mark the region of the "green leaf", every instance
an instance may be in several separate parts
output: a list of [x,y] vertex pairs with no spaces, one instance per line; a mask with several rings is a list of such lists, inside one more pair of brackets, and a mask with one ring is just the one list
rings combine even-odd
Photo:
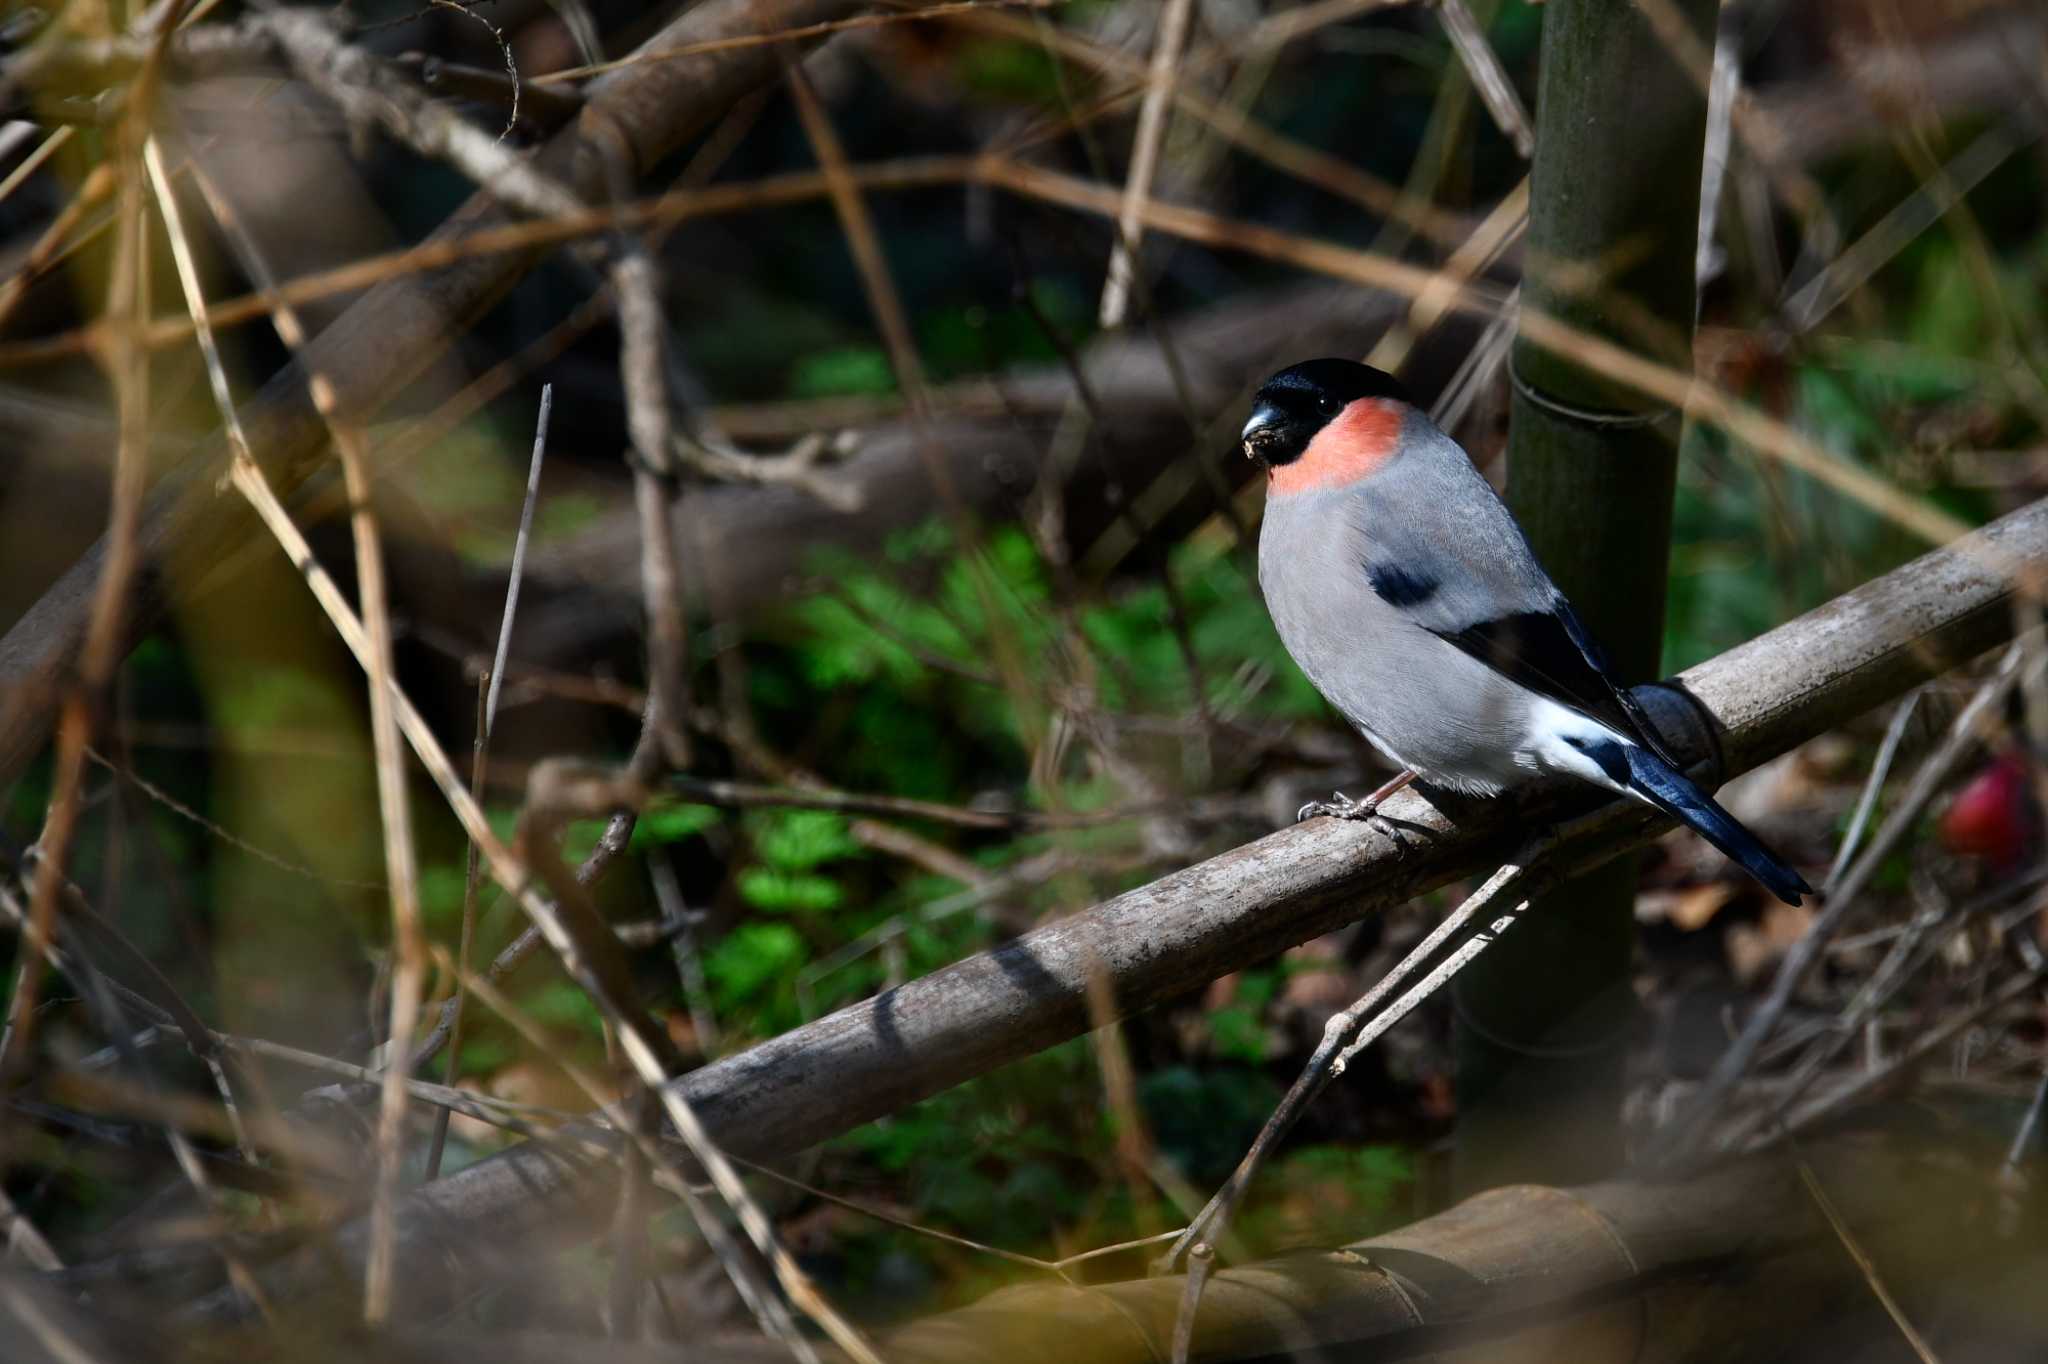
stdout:
[[1979,287],[1959,248],[1951,241],[1930,237],[1924,248],[1917,286],[1917,297],[1909,312],[1909,340],[1927,350],[1946,355],[1980,355],[1992,331],[1987,325]]
[[518,1055],[515,1047],[505,1038],[488,1034],[464,1038],[461,1048],[459,1074],[466,1076],[487,1076],[511,1062]]
[[441,863],[422,867],[417,881],[421,911],[429,932],[444,935],[455,931],[460,922],[467,884],[466,869],[460,865]]
[[517,807],[498,807],[486,809],[486,820],[493,833],[502,841],[510,844],[513,840],[520,812]]
[[609,818],[594,818],[574,821],[563,830],[561,850],[563,859],[572,864],[581,863],[594,851],[609,822]]
[[602,1016],[595,1004],[579,986],[568,980],[556,980],[540,986],[522,1000],[523,1005],[533,1017],[547,1025],[601,1038],[603,1031]]
[[756,867],[739,873],[738,884],[742,894],[755,907],[774,912],[815,913],[834,908],[843,901],[843,891],[838,883],[821,875]]
[[636,823],[630,845],[632,852],[643,852],[650,847],[678,843],[716,826],[723,814],[715,807],[692,804],[670,804],[656,806],[644,811]]
[[1267,1033],[1259,1011],[1248,1004],[1234,1003],[1215,1010],[1209,1015],[1212,1044],[1217,1056],[1261,1065],[1267,1058],[1268,1050]]
[[852,395],[874,395],[895,392],[895,377],[886,353],[881,348],[870,345],[850,345],[811,353],[797,362],[789,384],[791,396],[799,398]]
[[1039,45],[1004,39],[987,39],[968,43],[956,59],[960,78],[969,91],[988,100],[1052,103],[1059,98],[1060,84],[1052,57]]
[[717,990],[721,1009],[747,1001],[769,983],[792,975],[807,955],[803,940],[793,927],[777,922],[754,922],[740,925],[714,946],[705,959],[705,971]]
[[540,542],[567,537],[593,525],[598,521],[609,504],[594,493],[572,492],[555,492],[535,504],[532,534]]
[[837,859],[860,855],[862,847],[850,834],[846,817],[832,812],[795,809],[768,812],[752,821],[751,833],[756,851],[771,867],[802,872]]

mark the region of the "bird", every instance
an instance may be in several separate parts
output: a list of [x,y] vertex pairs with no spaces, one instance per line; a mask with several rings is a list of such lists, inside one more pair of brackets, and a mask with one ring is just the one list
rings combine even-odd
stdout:
[[1569,776],[1644,802],[1692,829],[1789,905],[1814,892],[1803,878],[1687,777],[1561,591],[1546,573],[1512,514],[1457,442],[1436,426],[1393,376],[1352,360],[1328,358],[1295,363],[1261,385],[1241,436],[1244,453],[1264,468],[1269,483],[1258,551],[1258,580],[1281,641],[1311,683],[1401,773],[1366,798],[1311,802],[1298,815],[1369,819],[1386,798],[1415,779],[1481,797],[1542,776]]

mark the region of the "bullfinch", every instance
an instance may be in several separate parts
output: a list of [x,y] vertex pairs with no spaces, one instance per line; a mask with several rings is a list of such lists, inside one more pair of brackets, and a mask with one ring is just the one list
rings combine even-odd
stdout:
[[1322,358],[1281,370],[1262,385],[1242,434],[1244,451],[1267,470],[1268,493],[1259,547],[1259,581],[1284,646],[1323,696],[1402,772],[1362,802],[1342,797],[1305,806],[1301,814],[1369,818],[1380,802],[1416,777],[1462,792],[1486,796],[1532,777],[1565,774],[1638,799],[1687,825],[1791,905],[1813,890],[1801,877],[1684,775],[1563,595],[1544,571],[1511,514],[1459,445],[1418,409],[1391,375],[1348,360]]

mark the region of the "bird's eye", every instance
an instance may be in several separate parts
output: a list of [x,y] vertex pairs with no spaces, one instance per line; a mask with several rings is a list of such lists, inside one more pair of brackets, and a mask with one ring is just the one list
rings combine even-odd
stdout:
[[1319,411],[1326,416],[1335,416],[1341,409],[1341,404],[1334,398],[1326,395],[1318,398],[1317,403]]

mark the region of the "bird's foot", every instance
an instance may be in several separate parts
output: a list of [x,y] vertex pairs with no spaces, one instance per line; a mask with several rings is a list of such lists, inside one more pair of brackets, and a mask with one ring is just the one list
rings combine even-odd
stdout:
[[1332,799],[1325,801],[1312,801],[1302,806],[1297,813],[1297,823],[1318,816],[1325,816],[1349,820],[1371,820],[1377,813],[1380,801],[1373,797],[1357,801],[1340,791],[1333,793]]

